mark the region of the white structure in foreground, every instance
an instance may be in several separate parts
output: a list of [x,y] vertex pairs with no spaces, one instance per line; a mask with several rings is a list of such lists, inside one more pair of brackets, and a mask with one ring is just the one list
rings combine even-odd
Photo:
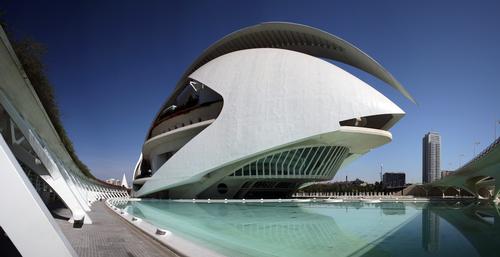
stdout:
[[[82,173],[69,154],[56,131],[20,63],[5,33],[0,26],[0,132],[2,136],[0,140],[0,193],[2,201],[2,209],[0,213],[0,225],[22,256],[71,256],[75,253],[54,221],[41,196],[46,193],[59,199],[70,210],[72,215],[70,222],[76,221],[87,224],[93,223],[90,217],[92,203],[101,199],[117,197],[128,197],[127,190],[118,186],[112,186]],[[32,177],[36,178],[36,183],[29,181]]]
[[405,114],[401,109],[379,92],[351,74],[326,60],[344,62],[367,72],[386,82],[413,101],[410,95],[390,73],[363,52],[342,39],[317,29],[301,25],[288,23],[264,23],[235,32],[223,38],[210,47],[191,65],[178,83],[176,88],[156,117],[149,131],[134,173],[133,194],[139,197],[170,198],[267,198],[289,197],[297,188],[309,182],[332,179],[339,168],[371,150],[391,141],[392,136],[388,130]]

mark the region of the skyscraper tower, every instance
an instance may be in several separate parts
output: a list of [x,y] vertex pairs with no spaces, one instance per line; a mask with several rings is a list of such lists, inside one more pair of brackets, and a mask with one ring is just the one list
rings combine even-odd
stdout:
[[441,178],[440,165],[440,150],[441,140],[440,135],[436,132],[430,132],[425,135],[423,139],[422,154],[423,161],[422,166],[422,183],[430,183]]
[[381,163],[380,168],[380,175],[379,173],[380,177],[380,182],[384,181],[383,180],[383,166]]

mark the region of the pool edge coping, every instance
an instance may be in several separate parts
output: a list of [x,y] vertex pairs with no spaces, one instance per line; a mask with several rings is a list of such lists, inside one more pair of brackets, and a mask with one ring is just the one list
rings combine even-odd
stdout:
[[226,256],[213,250],[199,245],[181,236],[177,235],[166,229],[158,227],[140,218],[130,214],[123,210],[113,205],[110,201],[141,201],[141,199],[132,199],[128,198],[124,199],[116,198],[105,200],[105,205],[107,207],[121,218],[164,246],[179,256],[195,256],[218,257]]

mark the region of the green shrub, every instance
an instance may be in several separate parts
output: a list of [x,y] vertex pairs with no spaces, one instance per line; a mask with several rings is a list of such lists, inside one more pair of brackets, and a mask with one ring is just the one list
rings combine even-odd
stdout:
[[47,113],[63,144],[71,157],[80,170],[87,176],[91,178],[95,178],[91,173],[89,169],[78,157],[74,149],[72,142],[68,136],[63,126],[60,118],[60,114],[55,97],[53,88],[46,75],[44,65],[42,61],[43,57],[46,52],[46,48],[41,44],[31,39],[23,39],[21,40],[11,40],[12,46],[26,73],[34,89]]

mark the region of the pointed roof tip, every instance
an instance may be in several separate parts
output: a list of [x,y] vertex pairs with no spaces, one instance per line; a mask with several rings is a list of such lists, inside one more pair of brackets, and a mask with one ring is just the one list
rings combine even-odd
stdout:
[[[406,98],[412,102],[414,104],[418,106],[418,104],[411,94],[402,86],[400,82],[393,78],[395,82],[394,84],[393,83],[389,83],[389,85],[390,85],[398,91]],[[386,83],[388,83],[387,81]],[[394,87],[393,85],[395,85]]]
[[125,188],[129,188],[125,173],[124,173],[122,178],[121,185],[122,186],[127,187]]

